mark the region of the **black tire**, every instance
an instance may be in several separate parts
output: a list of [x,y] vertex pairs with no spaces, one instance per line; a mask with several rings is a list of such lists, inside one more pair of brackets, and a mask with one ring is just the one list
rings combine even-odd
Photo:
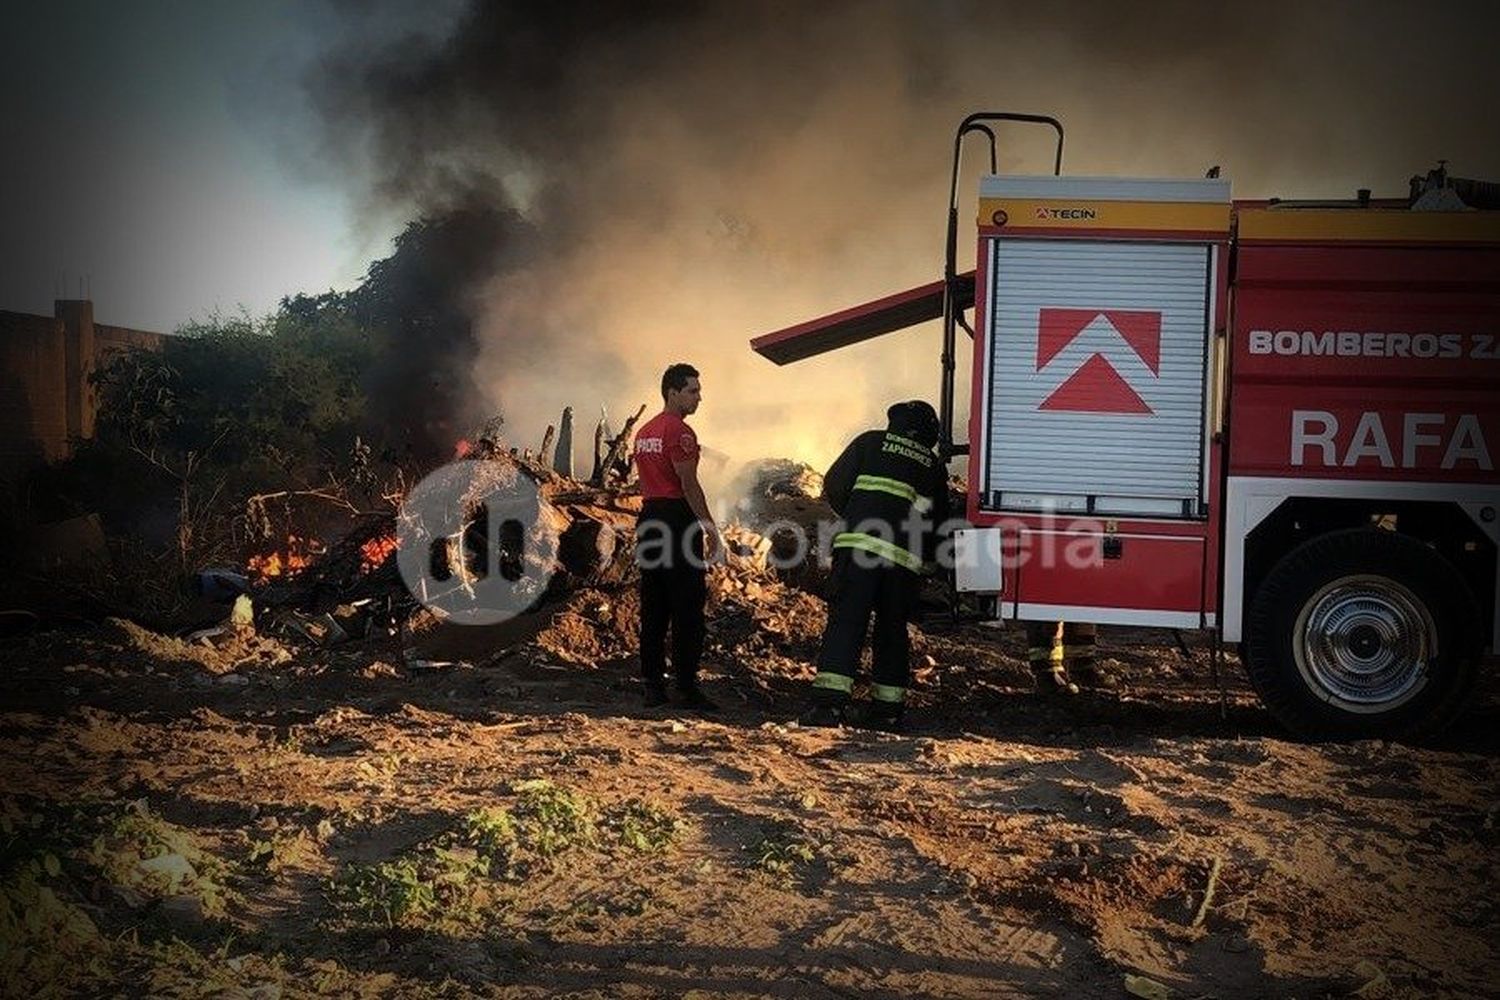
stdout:
[[[1281,558],[1252,596],[1246,622],[1244,649],[1246,670],[1264,705],[1281,724],[1300,736],[1319,739],[1399,738],[1420,740],[1442,731],[1460,711],[1473,684],[1481,642],[1477,601],[1452,564],[1419,540],[1389,531],[1361,528],[1333,532],[1311,539]],[[1382,634],[1380,625],[1414,623],[1412,628]]]

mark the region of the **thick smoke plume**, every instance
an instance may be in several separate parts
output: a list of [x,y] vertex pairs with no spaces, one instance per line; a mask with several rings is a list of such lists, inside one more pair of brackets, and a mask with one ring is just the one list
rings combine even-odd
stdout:
[[493,199],[477,196],[450,204],[444,211],[409,223],[395,241],[394,253],[372,264],[359,288],[348,298],[357,319],[382,337],[382,349],[364,382],[367,395],[379,408],[370,421],[388,444],[427,461],[451,456],[457,439],[493,416],[485,407],[485,392],[477,380],[480,345],[475,335],[475,318],[482,310],[476,298],[495,271],[518,266],[530,257],[535,231],[515,210],[502,208]]
[[[475,2],[440,43],[421,40],[331,53],[311,82],[328,130],[325,155],[364,185],[371,210],[437,218],[487,201],[499,219],[522,218],[533,234],[525,253],[497,252],[464,301],[474,322],[460,345],[412,344],[413,365],[471,365],[478,411],[503,410],[514,443],[529,444],[566,403],[586,417],[602,402],[616,418],[655,398],[658,373],[669,362],[688,359],[704,371],[705,402],[697,421],[704,442],[743,459],[774,453],[823,462],[896,398],[936,395],[938,334],[929,326],[780,370],[748,351],[748,337],[939,276],[951,131],[964,114],[981,108],[1054,113],[1068,126],[1066,173],[1195,176],[1220,163],[1237,196],[1348,197],[1360,186],[1399,196],[1408,176],[1446,157],[1462,176],[1500,177],[1492,108],[1500,77],[1490,53],[1497,18],[1488,4],[1264,4],[1240,13],[1201,3],[501,3]],[[1047,134],[1002,133],[1001,171],[1042,172],[1051,165]],[[973,216],[972,170],[961,195],[962,218]]]

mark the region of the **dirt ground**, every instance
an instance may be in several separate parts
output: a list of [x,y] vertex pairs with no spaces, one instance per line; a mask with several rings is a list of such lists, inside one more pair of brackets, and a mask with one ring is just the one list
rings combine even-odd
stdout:
[[641,708],[629,643],[634,605],[629,590],[585,592],[520,635],[444,626],[324,650],[242,639],[215,650],[116,624],[9,640],[1,651],[6,957],[0,960],[6,994],[219,996],[810,997],[1130,996],[1227,997],[1460,997],[1500,995],[1497,805],[1500,801],[1500,701],[1491,682],[1459,729],[1439,747],[1299,744],[1279,733],[1229,661],[1223,705],[1201,644],[1183,651],[1165,634],[1104,629],[1103,653],[1121,688],[1048,702],[1031,693],[1016,630],[932,625],[916,634],[917,683],[908,735],[798,729],[795,725],[822,621],[821,601],[796,591],[716,598],[705,686],[725,707],[715,719]]

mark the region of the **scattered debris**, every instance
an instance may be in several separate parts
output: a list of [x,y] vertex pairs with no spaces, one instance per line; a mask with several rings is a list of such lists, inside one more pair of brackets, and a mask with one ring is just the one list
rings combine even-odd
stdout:
[[1388,985],[1388,980],[1384,972],[1370,960],[1361,960],[1354,967],[1352,971],[1355,977],[1362,980],[1362,984],[1352,990],[1352,995],[1359,996],[1368,996],[1373,995],[1385,989]]
[[1202,925],[1209,911],[1213,897],[1217,887],[1222,866],[1222,857],[1215,857],[1212,862],[1202,899],[1191,923],[1192,927],[1196,928]]
[[[590,483],[597,487],[603,487],[612,475],[624,478],[629,472],[628,459],[625,459],[626,449],[631,441],[634,427],[646,410],[646,405],[642,404],[633,416],[629,418],[619,434],[605,441],[601,437],[596,437],[596,467],[590,477]],[[602,444],[607,444],[607,450],[601,459],[598,453]],[[602,433],[607,434],[605,423],[601,420],[599,427]]]
[[248,593],[252,587],[248,575],[232,569],[223,567],[214,567],[199,571],[195,578],[198,594],[208,600],[220,603],[229,603],[234,601],[237,597]]
[[560,428],[557,438],[555,455],[552,464],[553,471],[562,476],[571,478],[574,474],[574,455],[573,434],[574,428],[573,411],[571,407],[565,407],[560,418]]
[[1133,974],[1127,974],[1124,978],[1124,987],[1127,993],[1143,1000],[1169,1000],[1173,995],[1172,990],[1164,984],[1144,976]]

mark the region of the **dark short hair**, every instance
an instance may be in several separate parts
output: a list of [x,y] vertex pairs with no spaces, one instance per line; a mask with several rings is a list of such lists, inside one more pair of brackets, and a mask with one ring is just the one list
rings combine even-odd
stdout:
[[690,378],[699,377],[700,373],[691,365],[684,363],[675,363],[667,368],[663,374],[661,381],[661,390],[664,401],[670,390],[682,390]]

